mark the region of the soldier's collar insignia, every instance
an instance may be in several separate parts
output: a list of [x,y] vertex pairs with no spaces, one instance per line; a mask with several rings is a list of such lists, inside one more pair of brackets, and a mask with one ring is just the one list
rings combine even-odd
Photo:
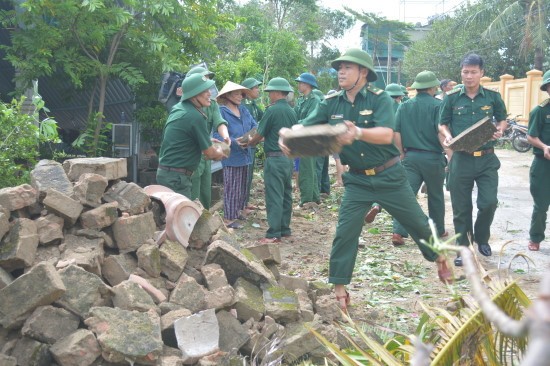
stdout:
[[361,115],[371,115],[373,112],[373,110],[363,110],[358,113]]

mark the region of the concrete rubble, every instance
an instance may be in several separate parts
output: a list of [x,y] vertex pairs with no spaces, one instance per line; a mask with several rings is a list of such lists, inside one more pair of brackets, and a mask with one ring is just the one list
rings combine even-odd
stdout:
[[328,285],[278,273],[281,257],[277,244],[245,246],[225,228],[219,215],[205,210],[193,228],[188,246],[162,237],[165,224],[162,202],[149,197],[141,187],[123,180],[127,176],[125,159],[94,158],[66,160],[62,165],[53,161],[40,161],[31,174],[31,184],[0,189],[0,365],[219,365],[279,362],[286,365],[304,358],[322,361],[329,353],[308,329],[314,329],[333,342],[342,340],[332,322],[341,319],[341,313]]

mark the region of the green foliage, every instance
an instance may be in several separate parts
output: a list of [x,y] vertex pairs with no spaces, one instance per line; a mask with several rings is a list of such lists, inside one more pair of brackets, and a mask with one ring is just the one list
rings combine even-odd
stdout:
[[134,114],[134,118],[139,125],[142,141],[149,143],[158,156],[159,151],[162,140],[162,134],[164,126],[168,116],[168,114],[165,107],[159,104],[138,109]]
[[[212,40],[216,31],[231,27],[234,22],[231,14],[219,14],[216,0],[193,1],[189,0],[126,0],[113,2],[108,0],[75,0],[53,1],[29,0],[21,3],[23,11],[14,13],[11,25],[20,27],[12,36],[12,46],[4,47],[9,62],[20,71],[18,77],[23,87],[31,80],[59,72],[67,76],[75,86],[92,89],[90,105],[94,107],[90,114],[97,118],[88,118],[95,127],[92,137],[91,154],[95,156],[106,147],[99,140],[102,129],[109,128],[104,126],[103,119],[107,83],[110,78],[119,78],[134,89],[139,90],[140,86],[153,81],[157,86],[161,70],[182,69],[206,54],[217,52]],[[145,73],[153,69],[151,74]]]
[[497,80],[499,76],[507,73],[519,78],[525,77],[525,73],[532,68],[532,64],[526,63],[517,51],[521,46],[521,39],[523,32],[519,21],[509,22],[498,38],[489,39],[481,36],[488,26],[491,19],[478,18],[476,22],[471,21],[471,17],[475,16],[484,6],[491,6],[491,14],[497,14],[504,9],[505,5],[502,1],[493,0],[486,2],[478,2],[472,5],[466,5],[456,10],[453,17],[447,17],[435,20],[432,25],[432,31],[422,40],[414,43],[405,54],[404,67],[404,73],[413,77],[419,72],[425,70],[433,71],[441,79],[448,78],[461,82],[459,64],[464,55],[469,52],[476,52],[485,59],[485,75]]
[[[73,147],[85,153],[89,157],[112,156],[112,144],[110,136],[110,133],[112,129],[112,124],[100,122],[104,119],[97,113],[89,119],[86,130],[78,136],[72,144]],[[98,122],[103,124],[99,130],[99,135],[96,141],[94,137]]]
[[216,82],[219,88],[223,87],[227,81],[232,81],[239,84],[246,78],[257,74],[261,74],[262,70],[257,62],[254,61],[254,52],[247,52],[235,60],[227,59],[219,59],[212,64],[211,67],[216,73]]
[[29,183],[29,174],[39,158],[39,147],[43,144],[59,142],[56,122],[48,117],[40,122],[39,112],[45,113],[47,110],[41,97],[36,93],[37,87],[36,82],[32,101],[35,111],[31,114],[24,113],[22,109],[25,98],[23,97],[19,100],[13,100],[8,104],[0,102],[0,188],[19,185],[25,183]]

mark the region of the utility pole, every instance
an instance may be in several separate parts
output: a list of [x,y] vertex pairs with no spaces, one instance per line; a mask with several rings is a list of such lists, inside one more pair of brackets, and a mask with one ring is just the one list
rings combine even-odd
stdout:
[[392,36],[390,31],[388,34],[388,43],[387,62],[387,84],[391,83],[392,82],[391,77],[392,54]]

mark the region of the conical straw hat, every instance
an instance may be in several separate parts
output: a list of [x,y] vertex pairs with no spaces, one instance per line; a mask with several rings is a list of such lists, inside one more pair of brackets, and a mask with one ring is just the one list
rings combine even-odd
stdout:
[[225,94],[229,93],[233,91],[240,90],[244,92],[248,97],[250,90],[250,89],[236,83],[229,81],[227,81],[225,85],[223,87],[219,92],[217,98],[221,97]]

